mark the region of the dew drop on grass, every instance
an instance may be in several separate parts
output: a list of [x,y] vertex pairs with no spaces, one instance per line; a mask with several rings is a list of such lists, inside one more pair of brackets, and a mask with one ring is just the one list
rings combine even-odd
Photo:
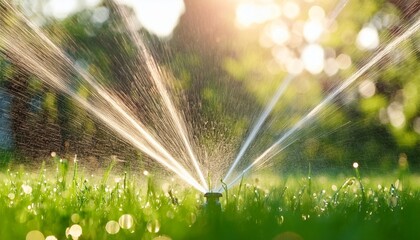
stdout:
[[12,200],[15,198],[15,194],[13,193],[9,193],[8,196],[9,199]]
[[45,239],[43,234],[39,231],[35,230],[28,232],[26,236],[26,240],[43,240]]
[[356,162],[353,163],[353,168],[357,169],[359,166],[360,165]]
[[169,219],[173,219],[175,216],[174,212],[170,210],[169,210],[166,215]]
[[71,217],[71,221],[74,223],[78,223],[80,220],[80,215],[76,213],[74,214],[72,214]]
[[75,224],[71,226],[68,231],[68,235],[70,235],[74,238],[72,239],[78,239],[82,234],[82,227],[80,225],[76,224]]
[[158,233],[160,229],[160,224],[158,220],[156,219],[154,220],[152,220],[147,223],[147,230],[152,233]]
[[280,215],[282,216],[277,217],[277,223],[280,225],[282,225],[284,221],[284,216]]
[[395,196],[391,196],[389,200],[389,205],[392,207],[396,207],[398,203],[398,198]]
[[106,230],[108,234],[117,234],[119,232],[120,228],[120,226],[118,222],[112,220],[110,221],[106,224],[105,229]]
[[23,183],[22,188],[23,192],[26,194],[31,194],[32,192],[32,187],[28,185],[24,184]]
[[125,229],[129,229],[133,227],[134,223],[133,217],[129,214],[125,214],[120,217],[118,222],[121,227],[121,228]]
[[194,213],[190,213],[189,220],[189,224],[191,225],[195,223],[197,218],[195,214]]
[[153,240],[172,240],[170,237],[166,236],[160,236],[153,238]]

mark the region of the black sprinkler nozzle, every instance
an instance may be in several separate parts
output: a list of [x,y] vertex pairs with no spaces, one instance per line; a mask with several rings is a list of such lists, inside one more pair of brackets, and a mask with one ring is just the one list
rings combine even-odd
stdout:
[[221,212],[221,204],[219,200],[220,197],[222,197],[222,194],[218,192],[208,192],[204,194],[205,199],[206,197],[206,202],[204,206],[206,212],[207,212],[210,214],[217,214]]

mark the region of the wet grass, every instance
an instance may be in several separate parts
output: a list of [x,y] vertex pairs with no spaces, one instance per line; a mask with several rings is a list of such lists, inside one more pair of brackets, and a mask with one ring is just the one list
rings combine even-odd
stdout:
[[278,240],[297,239],[420,239],[420,180],[419,176],[398,173],[377,177],[362,177],[356,167],[353,175],[336,177],[264,177],[245,180],[235,188],[227,190],[221,200],[223,210],[220,214],[206,212],[203,208],[204,199],[202,194],[173,182],[161,182],[150,176],[111,172],[111,167],[98,177],[89,175],[77,168],[77,164],[64,161],[57,161],[57,168],[41,167],[33,173],[21,168],[5,170],[0,175],[0,239],[48,239],[161,239],[274,239]]

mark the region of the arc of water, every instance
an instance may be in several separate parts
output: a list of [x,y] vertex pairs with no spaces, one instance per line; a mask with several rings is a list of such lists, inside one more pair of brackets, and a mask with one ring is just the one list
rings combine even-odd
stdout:
[[[109,126],[110,126],[118,133],[136,147],[140,149],[148,155],[172,171],[179,175],[182,179],[201,192],[205,192],[205,189],[191,176],[182,172],[176,167],[172,165],[168,162],[160,155],[155,151],[151,149],[127,132],[118,122],[113,120],[93,107],[88,101],[82,98],[78,95],[72,91],[64,84],[52,73],[48,70],[42,66],[37,65],[39,73],[40,72],[52,82],[53,82],[52,86],[56,87],[74,99],[90,112],[92,113]],[[22,59],[26,62],[32,62],[34,60],[24,55],[23,54]]]
[[[289,85],[292,80],[297,76],[290,74],[286,76],[282,83],[278,88],[269,103],[264,110],[256,123],[252,126],[252,130],[241,147],[233,163],[225,176],[222,181],[225,182],[227,181],[242,158],[249,146],[254,140],[267,118],[272,111],[274,107],[281,97]],[[336,4],[327,21],[326,28],[332,25],[334,21],[345,7],[349,0],[340,0],[340,2]],[[218,190],[221,191],[221,186]]]
[[[240,175],[227,185],[232,186],[245,174],[257,164],[267,157],[271,152],[276,150],[282,143],[294,133],[303,127],[305,123],[306,123],[312,119],[332,100],[339,94],[353,83],[386,55],[390,53],[393,49],[420,29],[420,17],[400,36],[396,38],[388,44],[368,61],[366,64],[348,78],[338,87],[332,92],[322,101],[316,106],[304,117],[300,120],[289,130],[279,139],[270,147],[265,151],[257,158],[246,168],[242,171]],[[289,145],[286,146],[275,152],[272,156],[283,150]]]
[[327,25],[327,26],[331,26],[333,23],[333,22],[338,16],[345,7],[349,1],[350,0],[340,0],[336,5],[335,7],[330,14],[328,18]]
[[[232,180],[227,186],[228,189],[232,187],[248,173],[252,168],[253,167],[249,168],[249,167],[245,169]],[[279,149],[278,152],[280,152],[282,151],[291,145],[294,142],[291,142]],[[269,159],[275,155],[274,153]],[[221,189],[218,191],[221,192]]]
[[252,126],[252,130],[247,137],[243,143],[233,163],[225,176],[222,181],[225,182],[227,181],[237,165],[239,163],[249,146],[253,141],[256,137],[259,131],[269,115],[272,111],[278,101],[284,93],[288,86],[295,76],[288,74],[282,82],[271,99],[259,118],[256,123]]
[[129,21],[127,16],[125,12],[118,8],[119,11],[122,16],[126,26],[127,26],[131,37],[134,43],[137,44],[138,49],[140,50],[145,58],[147,66],[154,82],[165,104],[164,104],[169,112],[178,134],[181,138],[185,148],[196,171],[203,186],[208,190],[208,185],[206,181],[202,171],[199,165],[198,160],[192,148],[191,143],[187,135],[187,130],[184,122],[181,117],[168,93],[168,91],[163,83],[163,80],[161,74],[159,74],[160,70],[156,63],[147,49],[143,41],[139,36],[132,23]]
[[[92,87],[109,104],[120,114],[137,130],[138,130],[142,137],[146,139],[148,143],[152,145],[155,149],[159,149],[164,156],[171,162],[169,163],[158,154],[139,141],[133,141],[133,138],[127,132],[122,130],[123,128],[114,122],[107,120],[107,117],[102,114],[87,102],[82,102],[80,97],[76,97],[75,99],[91,112],[120,134],[127,140],[132,143],[141,150],[160,163],[167,167],[181,177],[181,178],[201,192],[207,191],[199,184],[195,180],[164,148],[151,134],[146,131],[144,127],[131,116],[102,88],[94,82],[90,75],[79,68],[63,53],[61,49],[57,46],[37,27],[32,24],[28,19],[17,12],[7,3],[3,3],[13,11],[16,16],[20,17],[31,30],[36,33],[39,38],[50,47],[55,50],[55,52],[65,63],[73,68]],[[65,93],[73,97],[78,96],[68,90],[62,83],[57,82],[58,80],[54,81],[53,74],[49,74],[49,79],[53,81],[60,90],[65,90]],[[3,41],[11,46],[11,43],[3,39]],[[26,58],[27,63],[33,60],[32,59]],[[33,63],[35,66],[40,67],[38,63]],[[25,58],[24,54],[20,54],[21,58]],[[45,67],[43,71],[48,71]],[[5,32],[7,37],[9,33]],[[28,35],[28,32],[23,33]],[[44,72],[45,75],[48,72]]]

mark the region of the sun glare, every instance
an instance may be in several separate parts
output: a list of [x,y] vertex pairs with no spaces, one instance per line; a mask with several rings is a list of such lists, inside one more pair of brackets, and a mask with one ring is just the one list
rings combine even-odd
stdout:
[[310,20],[304,24],[303,34],[307,42],[314,42],[318,40],[324,30],[322,22],[318,20]]
[[283,12],[286,17],[290,19],[293,19],[297,17],[300,13],[300,8],[298,4],[292,1],[286,1],[283,5]]
[[165,0],[155,0],[151,1],[147,0],[118,0],[118,3],[123,4],[130,6],[134,9],[137,19],[144,28],[160,37],[167,37],[171,35],[174,29],[178,23],[180,18],[185,11],[185,5],[183,0],[173,0],[169,1]]
[[236,22],[239,27],[245,28],[250,26],[254,24],[260,24],[272,19],[279,17],[281,13],[280,6],[274,3],[269,2],[265,3],[244,2],[239,4],[236,9]]
[[273,42],[280,45],[283,44],[289,40],[290,34],[288,27],[285,23],[281,21],[277,21],[270,26],[270,37]]
[[71,14],[77,11],[80,6],[77,0],[68,0],[64,1],[58,0],[50,0],[45,6],[43,12],[47,15],[53,16],[55,18],[59,19],[63,19],[67,17]]
[[324,67],[324,50],[320,45],[316,44],[310,44],[303,49],[301,58],[304,66],[307,71],[313,74],[317,74],[323,71]]
[[[262,32],[259,39],[260,45],[265,48],[272,48],[273,63],[278,64],[279,69],[283,69],[292,74],[298,74],[305,70],[312,74],[318,74],[322,72],[329,76],[333,76],[341,70],[351,67],[351,60],[349,56],[341,54],[336,58],[336,52],[331,52],[325,53],[326,50],[318,43],[326,29],[326,14],[324,10],[321,6],[316,5],[310,6],[305,12],[296,1],[286,0],[280,3],[268,0],[262,1],[258,1],[246,0],[248,1],[238,3],[236,10],[236,23],[239,28],[248,28],[254,25],[260,24],[262,28]],[[363,46],[369,46],[373,45],[372,41],[366,42],[366,38],[372,39],[372,33],[367,33],[362,32]],[[306,16],[306,20],[301,18]]]

